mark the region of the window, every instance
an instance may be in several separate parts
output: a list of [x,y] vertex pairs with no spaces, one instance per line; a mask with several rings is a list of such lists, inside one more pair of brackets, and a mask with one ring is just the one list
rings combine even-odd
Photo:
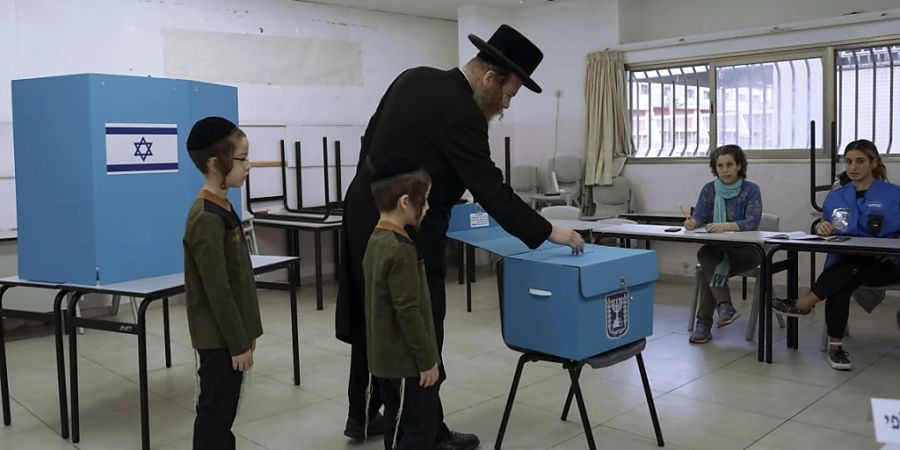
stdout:
[[[823,112],[823,74],[821,57],[738,65],[719,66],[716,72],[718,99],[716,113],[718,138],[717,145],[736,144],[746,149],[762,150],[781,149],[808,149],[810,145],[810,121],[822,124]],[[821,124],[817,129],[817,144],[821,144]]]
[[[707,65],[699,65],[629,72],[629,98],[631,114],[634,157],[671,157],[704,155],[709,149],[709,74]],[[702,92],[699,97],[695,92]]]
[[873,141],[881,152],[887,154],[900,154],[900,136],[895,136],[900,130],[900,49],[900,45],[882,45],[880,46],[839,50],[836,53],[835,75],[837,108],[836,112],[838,135],[838,152],[842,153],[845,146],[853,140],[865,138]]

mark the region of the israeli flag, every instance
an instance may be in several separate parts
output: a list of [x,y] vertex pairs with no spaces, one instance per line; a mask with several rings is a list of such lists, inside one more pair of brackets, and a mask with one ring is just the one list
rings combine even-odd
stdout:
[[171,124],[109,123],[105,123],[107,175],[147,173],[178,172],[177,124]]

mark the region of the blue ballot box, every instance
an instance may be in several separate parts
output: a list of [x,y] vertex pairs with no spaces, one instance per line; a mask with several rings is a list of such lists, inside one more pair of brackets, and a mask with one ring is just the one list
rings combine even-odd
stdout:
[[448,234],[452,238],[504,257],[503,286],[504,339],[508,345],[570,359],[581,360],[652,335],[653,307],[653,285],[658,277],[658,265],[654,251],[586,244],[584,255],[572,255],[569,247],[546,242],[534,251],[498,226],[476,203],[454,206]]
[[572,255],[569,248],[554,248],[508,256],[504,263],[504,337],[508,345],[575,360],[581,360],[652,335],[653,309],[653,285],[658,277],[658,267],[654,251],[630,249],[587,244],[583,255]]
[[[38,281],[85,284],[104,284],[181,272],[183,268],[182,237],[186,215],[204,180],[188,156],[185,142],[195,121],[214,114],[237,122],[237,91],[234,87],[183,80],[91,74],[68,75],[12,81],[12,102],[18,226],[18,269],[20,278]],[[228,199],[240,210],[240,193],[233,189]]]

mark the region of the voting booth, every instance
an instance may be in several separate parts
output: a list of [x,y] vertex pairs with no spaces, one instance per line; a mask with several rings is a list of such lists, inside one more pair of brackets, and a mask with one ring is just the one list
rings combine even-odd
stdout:
[[[183,80],[91,74],[73,75],[12,81],[12,98],[18,229],[18,269],[20,278],[37,281],[85,284],[105,284],[175,273],[183,271],[182,239],[186,214],[203,183],[203,177],[190,160],[185,146],[192,124],[206,116],[221,116],[237,123],[237,91],[234,87]],[[233,189],[228,198],[239,210],[241,202],[238,190]]]
[[653,285],[658,277],[658,265],[654,251],[586,244],[584,254],[572,256],[570,248],[546,242],[539,249],[531,250],[516,238],[508,234],[476,205],[468,204],[454,207],[448,236],[504,257],[503,291],[504,339],[511,346],[574,360],[582,360],[652,335],[653,309]]

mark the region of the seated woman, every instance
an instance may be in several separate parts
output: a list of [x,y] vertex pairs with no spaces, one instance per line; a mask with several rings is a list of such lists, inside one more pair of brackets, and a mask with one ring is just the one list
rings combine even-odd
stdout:
[[[846,145],[844,156],[846,170],[851,182],[829,193],[825,200],[822,220],[816,227],[816,234],[823,236],[838,235],[889,238],[897,238],[900,234],[900,187],[887,182],[886,169],[874,144],[867,140],[858,140]],[[848,320],[850,295],[862,285],[879,287],[900,282],[900,267],[893,258],[875,256],[830,254],[827,258],[823,272],[819,275],[810,292],[798,299],[773,299],[773,307],[778,314],[796,317],[806,316],[818,302],[827,299],[825,313],[829,343],[828,357],[832,367],[839,370],[848,370],[852,368],[847,352],[843,350],[842,341]]]
[[[702,189],[691,217],[685,220],[684,227],[689,230],[704,227],[707,232],[750,231],[758,229],[762,213],[762,202],[759,187],[746,179],[748,161],[740,146],[727,144],[716,149],[710,154],[709,165],[716,179],[706,184]],[[717,245],[704,245],[699,250],[697,256],[701,269],[699,304],[695,326],[688,342],[699,344],[708,342],[711,338],[714,309],[718,312],[717,327],[722,327],[734,322],[740,315],[732,305],[728,281],[730,277],[757,266],[760,262],[756,252],[750,248],[729,248]]]

